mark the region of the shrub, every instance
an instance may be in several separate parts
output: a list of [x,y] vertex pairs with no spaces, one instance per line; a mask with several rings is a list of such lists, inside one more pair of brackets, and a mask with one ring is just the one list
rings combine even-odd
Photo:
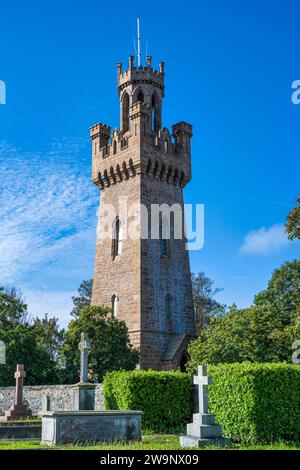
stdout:
[[213,383],[209,388],[209,411],[216,415],[216,421],[223,426],[224,436],[229,437],[234,441],[241,442],[247,444],[271,442],[279,440],[299,440],[300,436],[300,367],[295,365],[267,363],[263,364],[244,363],[240,364],[225,364],[208,366],[208,374],[213,377]]
[[123,409],[140,410],[144,412],[142,420],[143,424],[143,429],[148,429],[154,432],[167,432],[181,427],[191,420],[191,407],[192,385],[189,375],[179,372],[135,371],[118,371],[106,374],[103,384],[104,397],[106,409]]

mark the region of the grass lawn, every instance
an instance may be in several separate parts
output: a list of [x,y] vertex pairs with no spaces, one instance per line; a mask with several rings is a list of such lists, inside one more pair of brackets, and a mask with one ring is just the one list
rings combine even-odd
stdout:
[[[144,435],[142,442],[135,442],[128,444],[103,444],[84,446],[76,446],[72,445],[64,446],[49,447],[41,445],[39,441],[0,441],[0,450],[33,449],[44,449],[67,450],[180,450],[179,440],[179,436],[159,435]],[[280,442],[275,444],[263,445],[243,446],[235,444],[230,448],[236,450],[300,450],[300,443],[290,443]],[[205,448],[208,449],[218,450],[219,448],[210,446]]]

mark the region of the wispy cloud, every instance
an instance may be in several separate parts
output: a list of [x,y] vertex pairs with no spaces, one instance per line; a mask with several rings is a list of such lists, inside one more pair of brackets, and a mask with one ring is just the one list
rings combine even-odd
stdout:
[[[34,290],[38,297],[40,291],[57,289],[57,295],[61,300],[65,298],[63,294],[64,289],[69,290],[75,284],[71,281],[82,279],[91,269],[95,246],[96,210],[98,202],[97,193],[90,180],[89,168],[74,164],[74,158],[68,158],[75,150],[70,146],[63,148],[54,147],[48,154],[39,155],[25,154],[8,146],[6,142],[0,142],[0,284],[13,284],[22,289],[29,289],[31,302],[38,303],[34,301]],[[47,311],[47,301],[44,309]]]
[[244,241],[239,251],[242,254],[269,254],[273,252],[277,251],[282,247],[286,245],[291,243],[288,239],[284,229],[284,226],[280,224],[276,224],[268,228],[262,227],[260,229],[252,231],[245,236]]

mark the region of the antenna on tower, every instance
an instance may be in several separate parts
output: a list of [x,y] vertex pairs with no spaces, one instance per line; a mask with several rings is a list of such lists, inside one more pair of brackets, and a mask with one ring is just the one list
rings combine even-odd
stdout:
[[140,19],[141,18],[137,17],[137,32],[138,48],[137,55],[138,63],[138,67],[142,66],[141,65],[141,44],[140,27]]

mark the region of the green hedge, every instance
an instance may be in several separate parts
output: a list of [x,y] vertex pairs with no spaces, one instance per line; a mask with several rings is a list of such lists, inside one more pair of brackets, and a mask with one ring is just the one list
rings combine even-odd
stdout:
[[[300,440],[300,366],[284,364],[264,364],[240,363],[238,364],[225,364],[208,366],[208,374],[213,377],[213,383],[209,388],[209,411],[216,416],[216,422],[222,425],[225,437],[230,437],[233,441],[245,444],[266,443],[281,440]],[[182,428],[191,419],[192,389],[191,380],[189,375],[177,372],[136,371],[108,373],[105,377],[103,385],[105,403],[106,409],[131,409],[144,411],[143,420],[143,428],[158,432],[165,432]]]
[[216,415],[216,421],[223,426],[224,435],[235,441],[247,444],[269,442],[281,440],[300,440],[300,366],[285,364],[264,364],[240,363],[238,364],[222,364],[208,367],[208,374],[213,377],[213,383],[209,388],[209,411]]
[[105,408],[108,410],[121,409],[142,410],[144,414],[142,419],[143,429],[148,429],[154,432],[168,432],[168,430],[173,430],[178,429],[190,421],[191,415],[191,401],[192,387],[190,377],[186,374],[178,372],[136,371],[120,371],[108,373],[104,378],[103,387]]

